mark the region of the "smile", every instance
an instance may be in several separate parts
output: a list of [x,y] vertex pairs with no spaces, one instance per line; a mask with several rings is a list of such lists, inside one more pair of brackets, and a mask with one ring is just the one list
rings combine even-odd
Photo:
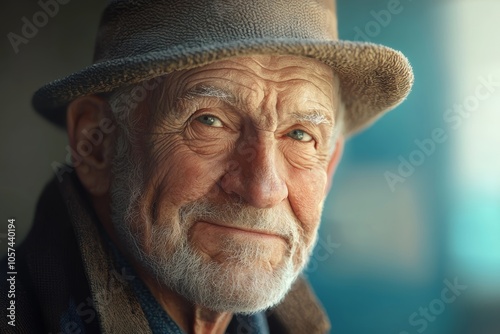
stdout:
[[258,239],[265,241],[272,241],[274,242],[279,241],[284,242],[288,244],[287,239],[283,236],[270,232],[261,230],[247,229],[240,227],[231,226],[223,224],[215,223],[204,221],[199,221],[195,223],[209,232],[217,233],[223,235],[229,235],[243,237],[245,238]]

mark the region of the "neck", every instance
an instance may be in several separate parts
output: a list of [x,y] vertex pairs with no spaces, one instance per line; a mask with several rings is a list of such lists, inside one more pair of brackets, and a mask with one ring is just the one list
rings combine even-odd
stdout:
[[195,315],[192,328],[193,333],[199,334],[224,333],[232,317],[232,314],[227,312],[221,313],[215,312],[201,307],[195,306]]
[[232,318],[232,313],[226,312],[216,312],[198,305],[194,305],[178,294],[158,284],[158,282],[145,272],[141,270],[138,270],[140,276],[152,293],[155,298],[163,308],[184,332],[194,334],[223,334]]

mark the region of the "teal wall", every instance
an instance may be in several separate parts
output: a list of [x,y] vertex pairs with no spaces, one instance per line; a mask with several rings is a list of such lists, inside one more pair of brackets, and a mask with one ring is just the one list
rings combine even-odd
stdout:
[[[459,1],[364,0],[348,1],[339,0],[338,4],[340,39],[369,41],[386,45],[402,51],[410,60],[415,74],[414,88],[406,101],[379,121],[370,129],[350,139],[327,201],[320,233],[320,241],[307,274],[331,318],[333,333],[352,334],[395,334],[424,333],[433,334],[480,333],[479,328],[492,333],[500,332],[499,321],[490,314],[499,313],[498,283],[484,288],[481,278],[497,279],[500,266],[500,215],[500,197],[485,197],[483,193],[457,192],[456,174],[457,136],[462,129],[455,130],[443,115],[454,105],[464,100],[456,90],[461,71],[454,59],[459,57],[456,44],[461,38],[452,27],[462,20],[454,14]],[[401,176],[400,182],[388,183],[387,172]],[[488,1],[474,3],[487,14]],[[495,31],[481,31],[498,43]],[[494,152],[491,142],[485,142],[486,147]],[[459,258],[456,254],[477,255],[473,256]],[[481,298],[480,290],[491,299]],[[485,15],[484,21],[493,17]]]

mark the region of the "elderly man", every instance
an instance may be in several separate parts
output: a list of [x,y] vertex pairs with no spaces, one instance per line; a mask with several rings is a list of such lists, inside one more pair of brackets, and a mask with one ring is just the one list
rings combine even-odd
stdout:
[[337,41],[335,3],[325,0],[250,1],[206,0],[191,1],[113,0],[104,13],[97,40],[94,65],[43,87],[33,97],[34,108],[50,121],[66,127],[73,159],[60,168],[40,199],[33,229],[18,253],[18,267],[15,327],[2,318],[2,329],[32,332],[73,333],[322,333],[329,331],[329,320],[301,274],[315,243],[323,204],[346,139],[401,102],[409,92],[413,79],[410,65],[401,53],[379,45]]

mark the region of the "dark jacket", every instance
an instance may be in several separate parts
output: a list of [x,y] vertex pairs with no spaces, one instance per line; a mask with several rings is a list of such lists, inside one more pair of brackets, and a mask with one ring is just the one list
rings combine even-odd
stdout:
[[[75,175],[65,174],[63,181],[59,183],[55,177],[45,188],[37,206],[33,227],[22,245],[16,248],[15,309],[15,328],[7,324],[10,319],[3,315],[0,320],[0,333],[150,333],[148,323],[137,299],[128,283],[131,277],[117,266],[99,228],[99,222],[84,190]],[[266,313],[271,333],[284,333],[311,334],[328,332],[329,322],[324,311],[305,280],[300,277],[282,303]],[[2,261],[0,307],[4,313],[11,300],[7,298],[6,259]]]

